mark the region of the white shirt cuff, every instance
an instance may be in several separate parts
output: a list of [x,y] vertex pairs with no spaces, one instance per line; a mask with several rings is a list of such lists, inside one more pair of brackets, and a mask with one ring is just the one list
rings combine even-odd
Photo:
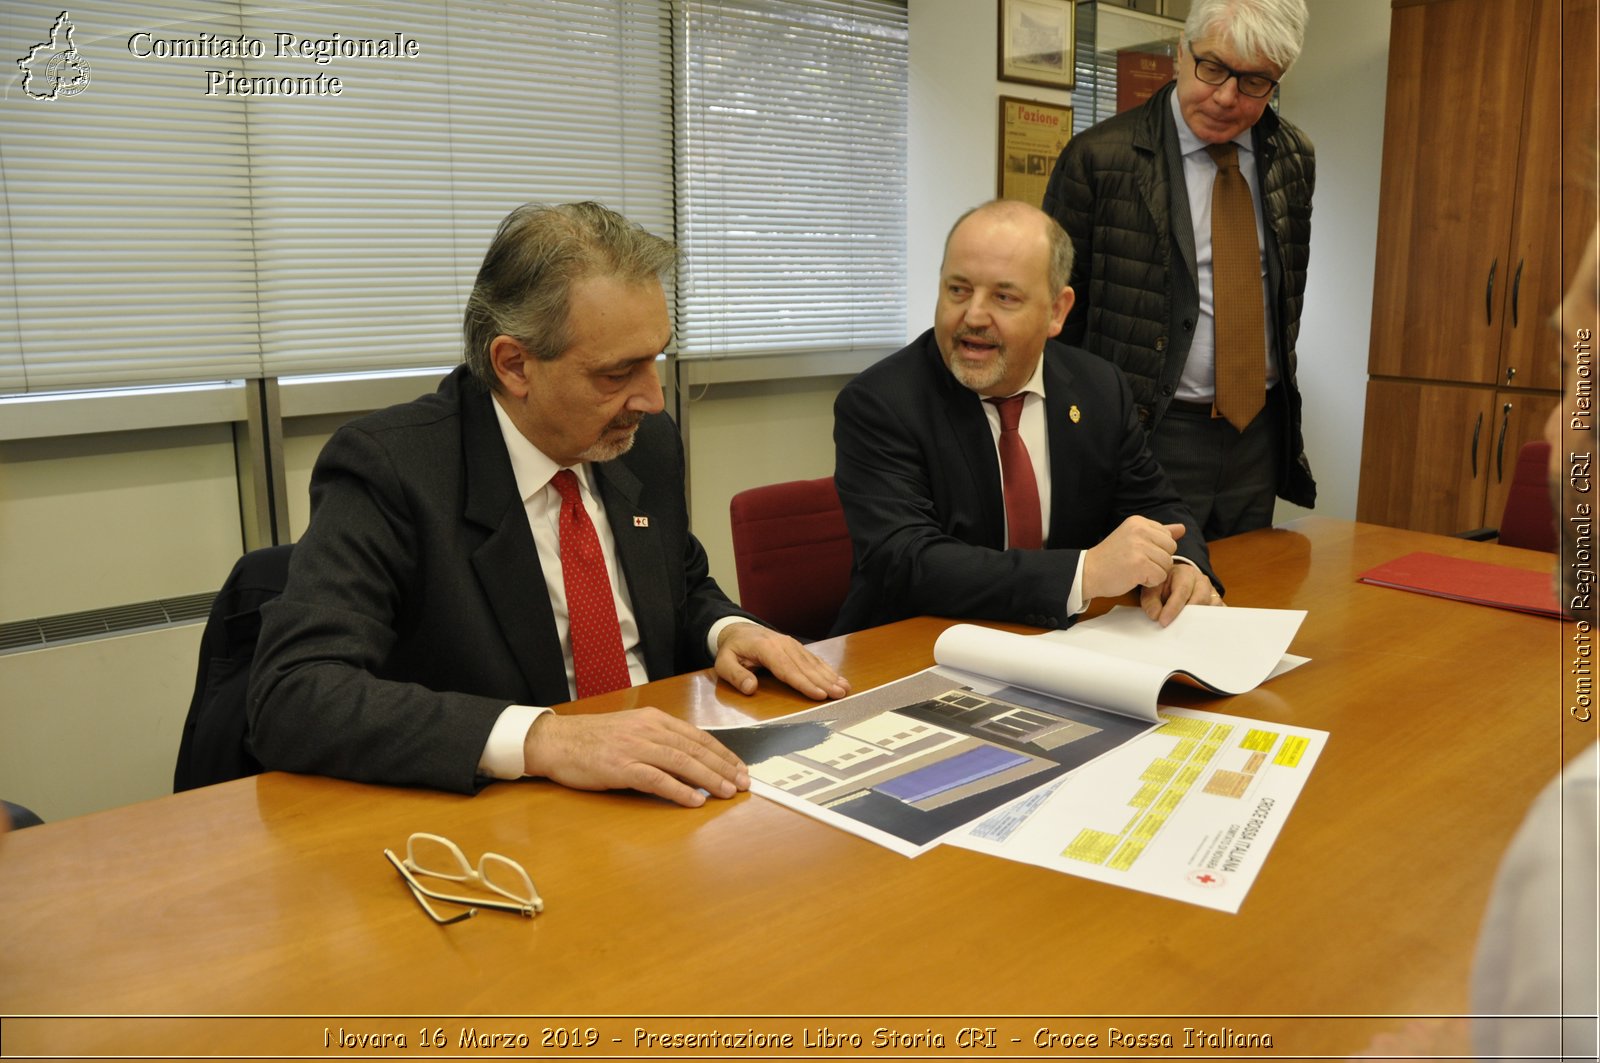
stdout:
[[1081,589],[1082,585],[1084,561],[1087,551],[1080,551],[1076,570],[1067,602],[1066,609],[1066,616],[1075,616],[1083,612],[1090,605],[1090,600],[1085,599]]
[[708,651],[714,659],[718,651],[718,640],[722,632],[731,625],[738,623],[756,623],[747,617],[739,616],[729,616],[715,622],[708,632]]
[[496,779],[511,780],[522,778],[525,774],[525,761],[524,744],[528,731],[536,720],[552,709],[517,705],[510,705],[503,710],[491,731],[478,766],[478,774]]

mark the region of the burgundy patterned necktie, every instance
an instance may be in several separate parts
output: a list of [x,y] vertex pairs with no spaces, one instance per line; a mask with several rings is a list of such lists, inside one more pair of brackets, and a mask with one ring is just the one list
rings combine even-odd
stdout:
[[998,447],[1000,454],[1009,548],[1037,549],[1042,547],[1041,510],[1037,481],[1029,453],[1018,429],[1025,396],[1020,393],[1009,398],[984,400],[998,408],[1001,425]]
[[1230,142],[1206,146],[1218,169],[1213,188],[1211,225],[1214,332],[1215,400],[1216,410],[1241,433],[1262,409],[1265,398],[1265,335],[1263,293],[1255,213],[1249,187],[1238,165],[1236,144]]
[[558,526],[563,581],[569,618],[569,636],[572,649],[577,698],[582,698],[628,687],[631,683],[613,594],[595,527],[584,507],[578,482],[572,470],[562,469],[550,481],[562,497]]

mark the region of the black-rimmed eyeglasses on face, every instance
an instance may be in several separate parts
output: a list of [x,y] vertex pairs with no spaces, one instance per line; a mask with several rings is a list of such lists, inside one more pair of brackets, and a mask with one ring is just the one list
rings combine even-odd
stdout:
[[1204,83],[1214,86],[1221,86],[1231,78],[1236,78],[1238,91],[1243,95],[1254,98],[1268,97],[1280,83],[1265,74],[1237,71],[1215,60],[1197,55],[1192,55],[1196,77]]
[[[420,905],[435,922],[446,925],[476,916],[478,908],[489,908],[517,913],[530,918],[543,910],[543,903],[525,869],[515,861],[496,853],[483,853],[474,869],[457,845],[448,839],[433,834],[415,833],[408,838],[406,858],[402,861],[392,850],[385,849],[383,853],[405,880]],[[491,897],[454,895],[433,890],[419,881],[418,875],[472,884],[507,898],[502,901]],[[428,898],[466,907],[467,911],[448,916],[442,915],[428,902]]]

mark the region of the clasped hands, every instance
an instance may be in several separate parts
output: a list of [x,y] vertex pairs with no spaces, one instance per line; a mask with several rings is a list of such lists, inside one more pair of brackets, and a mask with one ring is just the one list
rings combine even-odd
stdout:
[[1082,569],[1084,601],[1094,598],[1120,596],[1136,587],[1140,588],[1140,604],[1146,615],[1166,627],[1188,605],[1223,605],[1222,599],[1204,573],[1196,566],[1175,560],[1177,542],[1187,530],[1183,524],[1161,524],[1142,516],[1131,516],[1096,546],[1085,552]]
[[[737,757],[707,732],[652,707],[608,713],[563,715],[545,713],[535,721],[524,740],[525,773],[580,790],[633,789],[660,796],[687,807],[700,807],[708,793],[725,799],[749,788],[749,771]],[[850,691],[848,682],[795,639],[753,623],[733,623],[720,632],[714,668],[717,675],[744,694],[754,694],[758,684],[752,668],[763,667],[803,695],[816,700],[845,697]]]

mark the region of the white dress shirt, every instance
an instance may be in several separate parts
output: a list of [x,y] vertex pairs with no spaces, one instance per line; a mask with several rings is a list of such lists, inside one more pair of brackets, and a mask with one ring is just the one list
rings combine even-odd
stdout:
[[[563,652],[569,695],[576,697],[575,670],[569,635],[570,624],[561,563],[559,528],[560,494],[549,482],[563,467],[541,452],[520,432],[496,399],[493,404],[538,555]],[[632,686],[649,681],[627,583],[618,563],[614,538],[588,463],[570,467],[579,484],[583,505],[593,524],[604,558],[616,605],[620,631]],[[479,774],[500,779],[517,779],[524,774],[524,740],[533,722],[550,708],[516,705],[506,707],[491,732],[478,766]],[[708,648],[714,656],[720,631],[744,618],[729,617],[715,623],[708,634]]]
[[[1041,355],[1032,375],[1017,394],[1025,395],[1018,431],[1028,451],[1038,488],[1042,535],[1048,541],[1053,500],[1051,486],[1049,441],[1047,428],[1043,360]],[[1075,616],[1086,610],[1092,602],[1082,592],[1083,569],[1087,548],[1080,550],[1071,590],[1066,603],[1066,616]],[[983,406],[995,446],[997,467],[1000,467],[999,440],[1002,429],[999,410],[993,403],[985,401]],[[1174,563],[1193,564],[1188,558],[1174,555]],[[1011,531],[1007,526],[1007,545]]]
[[[1038,487],[1042,535],[1048,541],[1052,503],[1050,460],[1046,419],[1043,362],[1042,355],[1037,361],[1034,372],[1018,393],[1025,395],[1018,431],[1027,449]],[[1076,572],[1066,605],[1066,615],[1072,616],[1082,612],[1090,603],[1084,600],[1081,591],[1084,554],[1080,551]],[[996,449],[996,459],[999,464],[999,440],[1002,429],[999,410],[993,403],[986,401],[982,404]],[[1007,543],[1010,543],[1010,529],[1007,525]]]

